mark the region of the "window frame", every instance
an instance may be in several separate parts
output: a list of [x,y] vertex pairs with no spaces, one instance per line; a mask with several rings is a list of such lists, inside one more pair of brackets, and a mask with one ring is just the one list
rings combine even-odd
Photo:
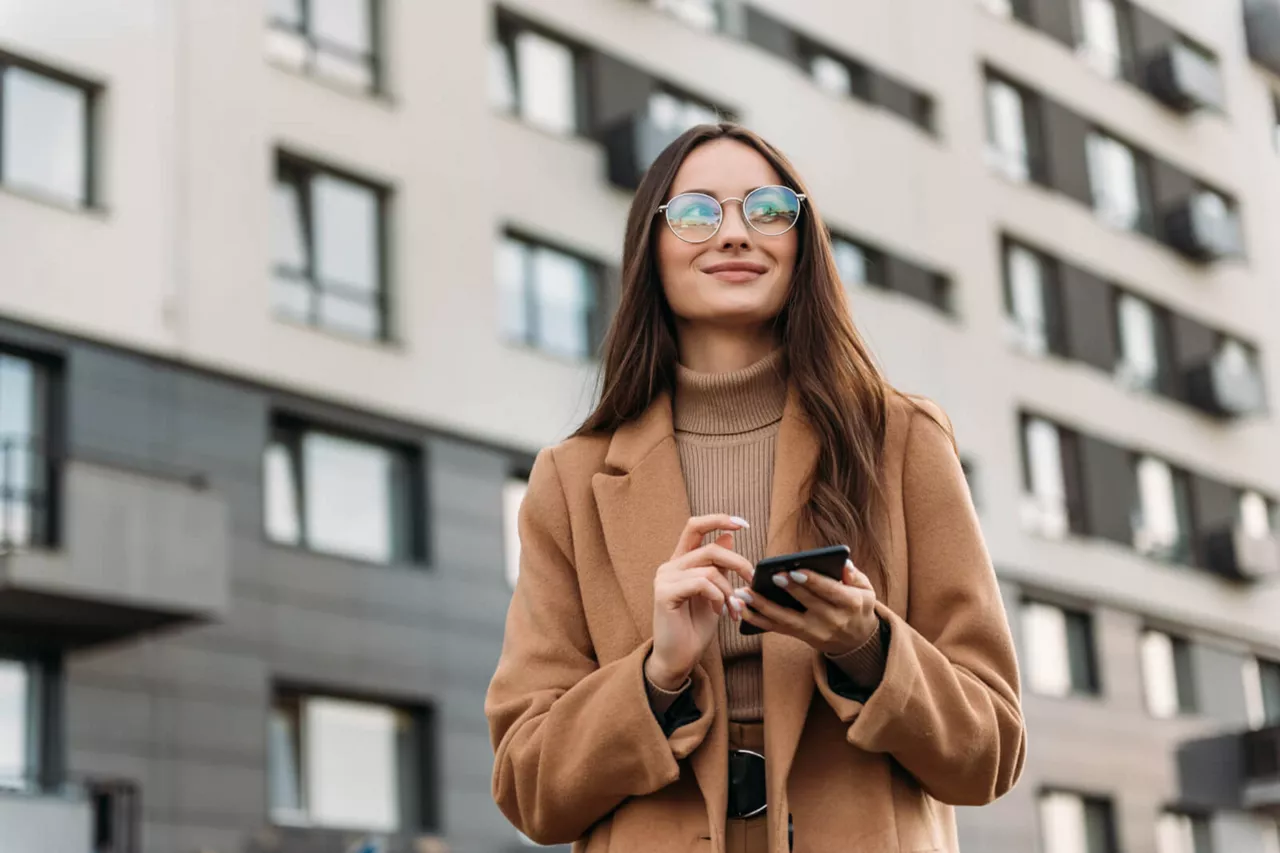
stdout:
[[[495,252],[499,252],[508,241],[520,244],[524,252],[521,288],[525,321],[525,337],[520,340],[507,336],[499,323],[498,336],[503,343],[553,358],[563,359],[576,363],[588,363],[597,361],[607,328],[605,291],[606,285],[606,269],[604,264],[563,245],[514,226],[508,226],[499,231]],[[540,249],[554,252],[573,259],[583,265],[587,275],[591,301],[586,320],[587,351],[579,356],[544,349],[536,342],[537,324],[537,303],[532,260],[534,251]],[[495,272],[495,288],[498,292],[498,300],[502,300],[501,287]]]
[[[1000,256],[1003,296],[1006,319],[1021,333],[1020,319],[1015,311],[1014,284],[1012,257],[1015,251],[1025,252],[1036,260],[1040,271],[1040,300],[1044,315],[1044,352],[1034,353],[1039,357],[1050,356],[1069,358],[1066,331],[1059,263],[1056,258],[1027,243],[1004,233],[1000,243]],[[1027,350],[1025,346],[1019,344],[1020,348]]]
[[[27,363],[31,369],[34,398],[30,402],[33,418],[33,425],[28,439],[33,448],[30,452],[35,457],[30,474],[32,482],[25,491],[28,510],[32,516],[29,542],[16,544],[20,548],[56,548],[61,545],[62,525],[62,479],[59,474],[63,456],[64,436],[64,410],[61,365],[59,361],[22,348],[0,344],[0,359],[11,359]],[[5,436],[0,433],[0,545],[4,544],[7,526],[3,499],[9,496],[8,473],[3,451]],[[32,491],[39,492],[39,498],[33,498]]]
[[[1115,798],[1111,795],[1065,786],[1045,785],[1038,790],[1036,796],[1036,812],[1037,839],[1041,849],[1048,849],[1045,844],[1046,830],[1044,819],[1043,802],[1050,796],[1056,795],[1073,797],[1080,801],[1084,824],[1082,832],[1086,845],[1086,853],[1119,853],[1119,829],[1117,821]],[[1088,850],[1089,831],[1089,818],[1091,813],[1101,815],[1105,821],[1106,849],[1102,851]]]
[[[268,29],[292,34],[302,40],[307,49],[303,62],[296,67],[268,55],[275,63],[327,84],[369,96],[385,96],[385,48],[383,0],[363,0],[367,10],[370,40],[367,56],[353,57],[350,49],[344,45],[335,45],[315,35],[310,25],[313,17],[313,5],[317,0],[297,0],[301,8],[301,23],[295,27],[268,13],[266,17],[266,25]],[[321,50],[338,55],[347,60],[359,60],[367,62],[370,73],[370,82],[367,89],[360,89],[315,69],[315,59]]]
[[[98,152],[94,141],[98,139],[100,103],[105,87],[101,84],[0,49],[0,187],[10,192],[33,197],[56,205],[78,210],[101,210],[98,169]],[[4,125],[6,118],[6,89],[5,74],[9,68],[16,68],[80,90],[84,93],[84,137],[82,141],[84,176],[81,199],[72,201],[37,189],[11,186],[5,179]]]
[[[984,69],[983,92],[985,150],[988,166],[1009,180],[1024,184],[1045,184],[1047,180],[1047,162],[1041,118],[1041,95],[989,65]],[[1011,175],[1002,164],[1009,152],[995,147],[995,141],[992,137],[994,128],[991,89],[994,84],[1005,87],[1018,95],[1020,112],[1020,127],[1024,149],[1024,175]]]
[[[591,107],[592,86],[586,60],[590,50],[584,44],[553,29],[519,15],[502,6],[495,6],[490,44],[497,43],[502,47],[512,82],[512,105],[510,110],[499,110],[527,127],[546,133],[567,138],[583,137],[589,135],[593,122],[593,111]],[[524,115],[522,94],[524,87],[517,61],[516,38],[524,30],[562,46],[570,53],[573,67],[573,90],[574,108],[573,127],[565,134],[530,121]],[[490,109],[498,109],[491,102]]]
[[[281,445],[288,456],[293,476],[292,488],[298,520],[297,541],[289,542],[274,538],[267,522],[266,497],[268,475],[263,465],[262,480],[263,497],[262,530],[264,541],[275,547],[290,548],[335,559],[380,566],[403,566],[426,567],[429,550],[429,536],[424,519],[428,517],[424,473],[427,469],[424,449],[419,445],[394,438],[377,436],[331,423],[313,420],[278,411],[271,417],[263,457],[274,446]],[[316,547],[310,543],[306,523],[308,488],[308,472],[304,463],[303,445],[307,434],[319,434],[378,448],[390,454],[404,481],[401,495],[392,494],[391,555],[386,562]],[[404,529],[400,537],[394,536],[397,522]]]
[[1200,534],[1196,518],[1192,479],[1194,475],[1186,469],[1161,456],[1140,450],[1133,450],[1132,457],[1135,505],[1132,514],[1131,527],[1136,541],[1146,505],[1140,473],[1140,466],[1144,460],[1150,460],[1164,466],[1169,473],[1174,518],[1178,528],[1176,541],[1171,545],[1169,553],[1144,551],[1134,542],[1134,551],[1145,557],[1167,563],[1185,566],[1193,566],[1195,562],[1195,546]]
[[266,810],[270,824],[280,827],[295,827],[328,832],[367,831],[360,827],[339,826],[314,820],[307,797],[305,741],[302,730],[303,706],[307,700],[317,699],[350,702],[379,706],[394,712],[414,728],[407,737],[417,748],[410,757],[397,750],[395,771],[398,783],[411,774],[416,788],[416,798],[398,784],[396,810],[399,825],[389,834],[398,837],[437,832],[441,828],[442,806],[442,730],[439,710],[434,700],[336,688],[313,683],[288,680],[274,682],[271,687],[267,724],[277,710],[285,705],[293,720],[293,747],[300,806],[297,820],[286,819],[272,801],[272,776],[271,755],[268,747]]
[[[1047,596],[1028,595],[1023,597],[1020,603],[1020,617],[1025,620],[1028,609],[1035,607],[1050,608],[1062,614],[1064,628],[1062,637],[1067,665],[1068,682],[1066,692],[1061,694],[1031,689],[1036,695],[1051,699],[1101,699],[1104,693],[1099,663],[1096,622],[1092,613],[1087,609],[1060,603]],[[1083,627],[1083,635],[1086,639],[1083,651],[1085,658],[1078,662],[1073,655],[1072,625]],[[1029,688],[1034,680],[1030,675],[1036,664],[1031,658],[1032,650],[1027,645],[1028,655],[1027,665]],[[1075,676],[1079,670],[1085,673],[1084,683],[1078,683]]]
[[[1151,718],[1159,720],[1177,720],[1200,714],[1201,704],[1198,687],[1195,680],[1196,666],[1192,653],[1192,641],[1182,634],[1154,625],[1145,625],[1139,633],[1139,659],[1144,709]],[[1164,635],[1170,643],[1170,655],[1176,703],[1173,713],[1167,717],[1159,715],[1151,706],[1148,690],[1148,672],[1142,646],[1150,634]]]
[[[1089,207],[1095,219],[1107,227],[1122,231],[1156,237],[1156,221],[1152,175],[1152,157],[1146,150],[1113,133],[1110,129],[1096,124],[1090,124],[1085,134],[1085,169],[1090,193]],[[1128,152],[1133,162],[1134,189],[1137,205],[1137,214],[1132,224],[1126,225],[1110,221],[1099,207],[1100,197],[1094,184],[1094,174],[1093,161],[1089,154],[1090,140],[1094,137],[1118,145]]]
[[[286,278],[306,286],[309,298],[307,318],[301,319],[272,306],[272,314],[276,319],[357,341],[385,344],[394,342],[392,284],[390,253],[390,223],[392,187],[338,167],[296,154],[287,149],[276,149],[272,188],[273,194],[288,175],[294,178],[289,183],[298,193],[306,265],[301,271],[290,270],[274,258],[276,246],[272,245],[271,273],[273,293],[276,278]],[[316,270],[316,241],[314,233],[314,210],[313,181],[321,174],[359,186],[371,192],[375,200],[377,221],[375,239],[377,258],[377,280],[372,300],[378,326],[376,335],[366,337],[325,323],[319,314],[323,297],[328,296],[355,303],[355,295],[345,292],[353,288],[341,283],[336,290],[322,282]]]

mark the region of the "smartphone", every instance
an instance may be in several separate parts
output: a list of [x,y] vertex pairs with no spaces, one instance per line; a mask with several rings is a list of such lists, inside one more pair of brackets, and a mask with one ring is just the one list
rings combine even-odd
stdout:
[[[754,595],[759,595],[785,607],[803,612],[806,608],[783,588],[776,585],[772,579],[775,574],[800,569],[813,572],[838,580],[843,580],[844,566],[850,555],[850,549],[844,545],[835,545],[826,547],[771,557],[761,560],[755,567],[751,590]],[[744,635],[763,633],[762,629],[744,620],[740,624],[740,633]]]

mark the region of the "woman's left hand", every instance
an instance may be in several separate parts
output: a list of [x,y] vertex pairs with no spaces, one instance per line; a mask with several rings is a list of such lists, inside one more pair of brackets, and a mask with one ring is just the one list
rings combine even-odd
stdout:
[[876,594],[868,578],[847,561],[844,568],[843,581],[838,581],[805,569],[774,575],[774,582],[789,593],[807,609],[803,613],[774,603],[743,588],[733,593],[751,606],[743,612],[742,619],[761,628],[800,639],[827,655],[836,656],[852,651],[863,645],[879,627],[879,619],[874,610]]

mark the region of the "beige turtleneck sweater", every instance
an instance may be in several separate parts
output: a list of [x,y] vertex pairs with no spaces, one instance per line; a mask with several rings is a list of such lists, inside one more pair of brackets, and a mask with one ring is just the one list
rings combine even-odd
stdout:
[[[673,407],[675,436],[692,516],[723,512],[746,519],[751,527],[734,533],[734,549],[754,565],[764,556],[772,491],[775,451],[787,393],[785,358],[781,349],[738,371],[715,374],[697,372],[679,365]],[[754,722],[763,719],[761,635],[742,636],[738,622],[727,616],[720,622],[719,643],[724,665],[730,719],[737,722]],[[878,631],[865,646],[834,660],[858,684],[872,686],[879,681],[884,666]],[[668,693],[649,684],[650,698],[656,710],[662,710],[680,691]],[[733,573],[728,577],[735,589],[746,584]]]

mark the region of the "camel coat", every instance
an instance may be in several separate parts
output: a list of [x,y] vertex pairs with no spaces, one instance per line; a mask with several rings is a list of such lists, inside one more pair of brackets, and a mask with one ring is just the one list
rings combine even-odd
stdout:
[[[642,667],[652,643],[653,576],[669,556],[690,513],[672,429],[671,399],[665,395],[611,436],[576,437],[539,452],[519,518],[521,571],[508,615],[503,650],[485,705],[496,755],[492,786],[497,804],[514,825],[538,843],[569,843],[585,853],[723,852],[727,795],[727,721],[724,677],[717,643],[713,641],[691,677],[699,718],[666,735],[649,707]],[[1004,608],[951,436],[903,400],[890,396],[883,464],[889,505],[880,525],[889,581],[877,611],[890,630],[885,675],[864,703],[835,692],[822,656],[802,641],[770,633],[762,638],[770,853],[788,851],[788,815],[792,816],[796,853],[958,853],[953,805],[985,805],[1009,790],[1020,776],[1026,750],[1016,659]],[[791,388],[780,427],[767,544],[769,556],[827,544],[801,540],[796,519],[819,447]],[[945,424],[940,408],[923,402]]]

